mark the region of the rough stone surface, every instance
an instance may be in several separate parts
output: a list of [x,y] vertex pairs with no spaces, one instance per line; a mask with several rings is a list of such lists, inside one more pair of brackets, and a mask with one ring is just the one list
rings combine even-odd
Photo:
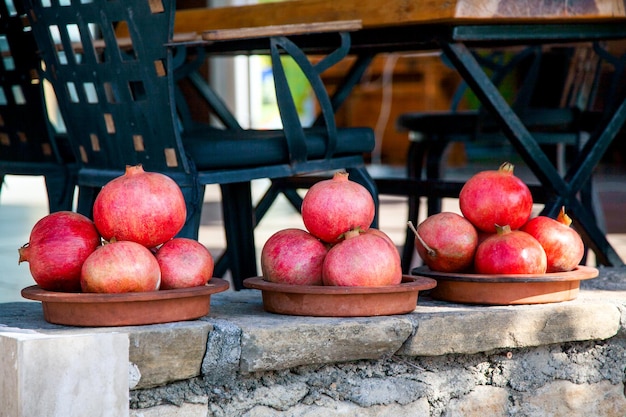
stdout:
[[582,417],[595,416],[622,417],[626,415],[626,400],[624,396],[624,387],[622,383],[613,385],[608,381],[603,381],[591,384],[577,384],[563,380],[550,383],[540,388],[534,393],[524,395],[519,402],[523,405],[527,417],[542,417],[546,416],[563,417]]
[[378,358],[396,352],[411,333],[412,327],[408,320],[372,318],[353,321],[337,319],[318,320],[314,323],[308,322],[279,326],[272,325],[254,328],[252,332],[243,327],[241,371],[249,371],[285,369],[305,364],[319,364],[341,362],[348,360]]
[[446,410],[443,415],[445,417],[503,417],[508,415],[509,401],[509,392],[504,388],[485,385],[481,385],[475,387],[471,392],[461,397],[451,399]]
[[[210,384],[200,378],[148,390],[131,391],[131,408],[154,407],[164,404],[183,404],[197,402],[199,395],[206,395],[209,416],[337,416],[378,416],[413,415],[436,417],[471,416],[626,416],[626,401],[623,393],[626,362],[626,340],[620,336],[604,341],[587,341],[508,350],[498,350],[470,355],[456,354],[412,358],[401,356],[328,365],[302,366],[288,370],[240,374],[229,383],[221,385]],[[583,392],[584,403],[575,398]]]
[[399,353],[406,356],[440,355],[448,353],[475,353],[492,349],[535,346],[568,341],[604,339],[614,336],[620,328],[620,309],[615,305],[583,298],[572,302],[546,305],[476,307],[432,301],[418,306],[414,314],[418,316],[417,332],[409,338]]
[[160,325],[142,326],[135,327],[131,330],[127,328],[130,343],[129,356],[130,362],[136,366],[140,377],[136,384],[133,388],[143,388],[160,385],[177,380],[186,379],[200,375],[202,362],[205,355],[208,335],[212,327],[209,323],[195,322],[172,323]]
[[168,405],[164,405],[148,409],[138,410],[131,410],[129,417],[207,417],[208,410],[206,404],[184,404],[180,406]]
[[238,373],[241,354],[241,329],[233,324],[225,320],[212,319],[213,330],[209,335],[205,357],[202,364],[202,373],[205,377],[206,381],[210,383],[217,383],[230,380]]
[[587,289],[609,291],[613,294],[613,297],[608,297],[614,299],[623,301],[626,297],[623,296],[626,294],[626,266],[618,267],[610,267],[598,266],[599,274],[595,279],[581,281],[580,285],[581,289]]
[[[380,405],[367,408],[360,407],[352,403],[346,402],[320,401],[318,404],[310,405],[299,404],[291,409],[286,413],[266,406],[256,406],[244,414],[247,417],[283,417],[287,415],[296,417],[370,417],[413,416],[424,416],[428,415],[429,406],[426,399],[423,399],[407,405],[392,404],[388,405]],[[223,414],[213,414],[220,417]]]
[[[213,316],[220,321],[225,320],[241,328],[241,338],[240,342],[241,352],[240,370],[246,372],[285,369],[307,364],[316,364],[331,363],[352,360],[377,358],[395,353],[414,330],[412,322],[405,316],[344,318],[306,317],[297,317],[273,314],[264,311],[259,295],[249,291],[237,294],[229,293],[219,294],[213,298],[219,299],[212,308]],[[217,326],[215,320],[208,321]]]
[[624,386],[620,383],[614,385],[607,381],[589,384],[576,384],[570,381],[558,380],[546,384],[535,391],[522,393],[510,392],[503,388],[491,386],[477,386],[470,392],[460,398],[452,399],[443,415],[445,417],[502,417],[516,415],[521,415],[529,417],[585,417],[594,416],[623,417],[626,412],[626,401],[623,391]]

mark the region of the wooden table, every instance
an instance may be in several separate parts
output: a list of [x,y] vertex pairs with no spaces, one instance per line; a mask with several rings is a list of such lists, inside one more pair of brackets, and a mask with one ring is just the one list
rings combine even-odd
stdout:
[[361,20],[364,30],[391,27],[437,24],[465,25],[470,24],[500,24],[528,22],[535,25],[538,21],[570,24],[576,21],[584,21],[625,22],[626,6],[624,0],[597,0],[593,1],[565,0],[548,2],[541,0],[388,0],[383,3],[375,0],[344,0],[340,1],[318,0],[296,0],[288,2],[266,3],[254,5],[232,7],[182,10],[176,13],[175,32],[193,32],[200,33],[207,30],[240,28],[301,23],[322,22],[341,20]]
[[[557,196],[543,211],[548,215],[555,215],[562,205],[566,206],[585,241],[596,254],[598,262],[607,265],[624,265],[593,219],[593,215],[577,200],[577,195],[626,120],[626,101],[618,105],[604,127],[593,134],[565,176],[561,176],[529,132],[485,74],[470,52],[468,48],[519,45],[583,42],[608,39],[626,39],[626,2],[622,0],[573,1],[513,0],[472,1],[468,0],[388,0],[382,3],[378,0],[296,0],[288,2],[208,9],[190,9],[177,12],[174,32],[183,33],[229,33],[228,29],[338,21],[361,21],[361,28],[352,32],[351,53],[358,57],[344,84],[335,95],[333,105],[337,108],[347,96],[376,53],[405,50],[442,50],[484,105],[501,124],[504,132],[544,187]],[[265,43],[248,39],[221,42],[210,45],[209,49],[221,53],[262,53]],[[302,40],[302,48],[307,52],[323,51],[331,41],[327,34],[316,34]]]

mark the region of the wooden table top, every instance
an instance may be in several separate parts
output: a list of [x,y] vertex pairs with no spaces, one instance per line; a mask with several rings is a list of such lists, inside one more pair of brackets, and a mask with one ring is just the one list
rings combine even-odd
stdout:
[[276,25],[335,21],[340,20],[361,20],[364,29],[373,29],[382,27],[441,23],[498,24],[532,22],[563,23],[590,21],[623,21],[626,25],[626,0],[485,0],[386,0],[382,3],[378,0],[292,0],[288,2],[267,3],[232,7],[187,9],[177,11],[175,26],[175,33],[200,33],[211,30],[243,28]]

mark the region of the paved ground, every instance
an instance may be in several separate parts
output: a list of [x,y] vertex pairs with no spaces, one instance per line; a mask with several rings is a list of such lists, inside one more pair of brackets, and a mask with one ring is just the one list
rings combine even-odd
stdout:
[[[24,301],[20,294],[22,288],[34,284],[27,263],[18,264],[18,248],[27,242],[31,228],[36,221],[47,214],[47,205],[44,194],[43,180],[38,178],[7,176],[0,199],[0,302]],[[602,167],[596,174],[595,179],[596,189],[603,206],[609,239],[624,259],[626,259],[626,217],[624,213],[626,206],[626,172],[622,169]],[[221,226],[221,215],[219,211],[219,192],[217,187],[209,186],[206,194],[203,220],[199,240],[208,247],[216,255],[222,251],[226,244]],[[255,235],[257,245],[259,249],[271,234],[285,227],[303,227],[301,219],[292,207],[283,200],[278,200],[256,230]],[[404,198],[382,196],[381,201],[381,213],[380,228],[392,237],[396,244],[401,245],[403,241],[406,221],[406,211]],[[458,210],[455,200],[446,200],[444,210]],[[267,184],[263,181],[258,181],[254,187],[255,192],[261,193]],[[454,175],[465,175],[472,167],[455,171]],[[589,261],[593,264],[593,256]]]

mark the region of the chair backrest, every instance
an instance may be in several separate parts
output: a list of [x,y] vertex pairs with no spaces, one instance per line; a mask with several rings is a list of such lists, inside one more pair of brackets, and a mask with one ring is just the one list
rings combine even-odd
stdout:
[[[172,37],[176,0],[26,0],[33,31],[45,65],[45,75],[53,85],[63,117],[80,161],[79,184],[87,171],[103,185],[109,171],[111,178],[123,172],[126,165],[142,164],[147,171],[156,171],[174,175],[178,173],[188,174],[191,168],[182,147],[178,126],[174,96],[173,65],[172,49],[167,46]],[[129,38],[121,38],[115,33],[120,24],[128,27]]]
[[43,90],[38,73],[39,59],[36,53],[36,44],[32,33],[24,27],[24,11],[20,1],[2,0],[0,4],[0,51],[2,55],[0,61],[0,166],[3,173],[28,174],[36,174],[37,166],[44,164],[59,164],[63,162],[56,143],[53,138],[52,131],[45,112]]

